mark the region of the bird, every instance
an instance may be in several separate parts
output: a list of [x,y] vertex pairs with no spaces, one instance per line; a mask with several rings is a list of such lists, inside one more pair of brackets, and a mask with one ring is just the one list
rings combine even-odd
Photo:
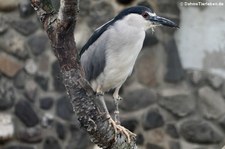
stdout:
[[[113,98],[115,102],[116,109],[114,113],[115,115],[115,120],[116,124],[119,124],[119,111],[118,106],[119,102],[122,98],[119,94],[120,89],[126,80],[131,74],[133,70],[135,62],[143,46],[143,43],[148,29],[153,29],[158,26],[165,26],[175,28],[179,28],[177,24],[170,20],[166,18],[157,16],[150,8],[143,6],[135,6],[127,8],[123,10],[116,16],[95,30],[94,32],[80,51],[79,55],[80,57],[81,65],[83,68],[86,78],[97,95],[103,96],[105,92],[114,89]],[[103,98],[101,101],[104,106],[105,110],[108,111]]]

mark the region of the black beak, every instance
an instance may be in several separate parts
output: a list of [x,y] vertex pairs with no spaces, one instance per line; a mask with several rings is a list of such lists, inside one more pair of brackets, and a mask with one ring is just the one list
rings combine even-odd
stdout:
[[154,23],[157,24],[165,26],[179,28],[179,26],[177,24],[170,20],[162,17],[156,16],[150,16],[149,20]]

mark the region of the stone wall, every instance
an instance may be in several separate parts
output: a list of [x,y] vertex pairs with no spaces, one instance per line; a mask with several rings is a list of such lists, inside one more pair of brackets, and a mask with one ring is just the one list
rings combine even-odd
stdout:
[[[127,80],[122,89],[121,94],[124,99],[120,104],[121,117],[122,125],[137,134],[137,143],[140,149],[221,149],[225,142],[225,81],[222,77],[199,70],[183,69],[179,54],[180,49],[177,48],[177,40],[174,39],[174,32],[176,35],[177,30],[162,27],[157,29],[153,33],[149,31],[146,38],[143,49],[140,54],[131,77]],[[53,54],[49,45],[48,39],[41,26],[33,10],[30,6],[28,0],[0,0],[0,149],[90,149],[97,148],[90,142],[86,133],[81,129],[75,115],[72,110],[70,102],[66,95],[64,87],[61,82],[61,78],[58,64]],[[80,0],[80,11],[78,23],[75,33],[78,47],[81,48],[92,32],[99,26],[111,18],[126,6],[137,5],[144,5],[153,8],[157,14],[170,18],[178,23],[180,22],[180,10],[176,1],[164,0],[114,0],[110,1],[104,0]],[[113,113],[114,105],[110,92],[106,97],[106,101],[110,112]],[[56,6],[58,6],[57,1],[53,1]]]

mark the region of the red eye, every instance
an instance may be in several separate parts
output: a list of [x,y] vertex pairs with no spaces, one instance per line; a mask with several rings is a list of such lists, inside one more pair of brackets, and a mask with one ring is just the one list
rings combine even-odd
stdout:
[[141,15],[145,18],[146,18],[150,15],[146,12],[145,12]]

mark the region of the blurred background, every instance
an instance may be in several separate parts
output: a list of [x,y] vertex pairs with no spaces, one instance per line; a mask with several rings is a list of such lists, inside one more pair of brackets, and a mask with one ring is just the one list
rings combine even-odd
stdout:
[[[197,1],[193,0],[180,1],[176,0],[80,0],[80,10],[75,33],[78,49],[82,47],[95,29],[115,16],[118,12],[127,7],[137,5],[142,5],[152,8],[158,15],[166,17],[174,21],[180,25],[180,29],[174,29],[163,27],[156,28],[154,32],[148,31],[144,45],[136,63],[132,74],[124,85],[120,93],[124,99],[120,104],[121,117],[122,125],[137,134],[137,144],[140,149],[221,149],[225,142],[225,40],[225,0]],[[86,133],[81,129],[63,87],[58,64],[50,46],[48,39],[39,22],[28,0],[0,0],[0,149],[98,149],[95,145],[90,142]],[[108,108],[113,114],[114,106],[110,93],[106,98]],[[59,5],[59,0],[52,0],[56,9]]]

